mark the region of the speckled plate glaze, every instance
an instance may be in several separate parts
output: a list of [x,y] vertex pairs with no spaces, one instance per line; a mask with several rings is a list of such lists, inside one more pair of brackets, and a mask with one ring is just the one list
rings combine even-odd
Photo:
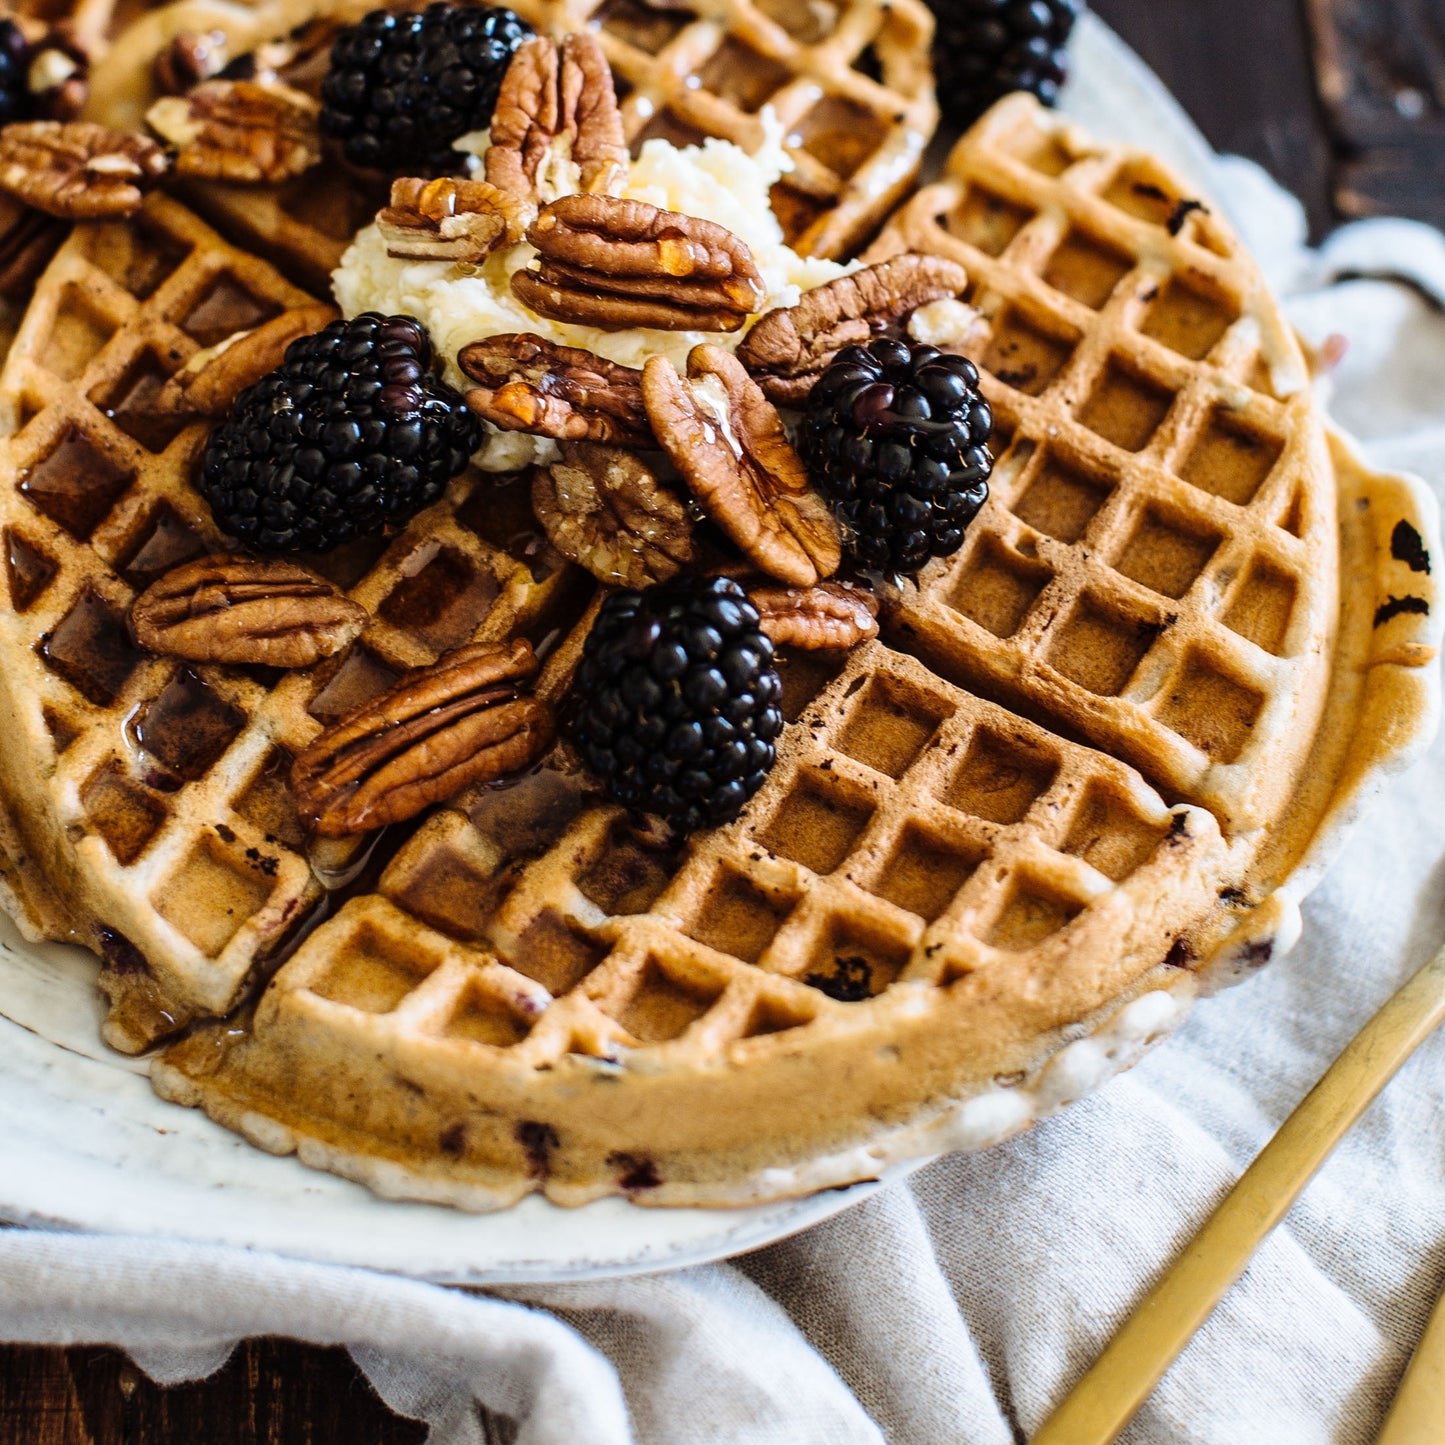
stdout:
[[[755,1248],[817,1223],[867,1196],[880,1185],[868,1184],[744,1210],[642,1209],[613,1198],[568,1211],[533,1195],[511,1210],[485,1216],[379,1200],[357,1185],[262,1152],[195,1111],[168,1105],[151,1093],[144,1062],[110,1053],[98,1040],[100,1009],[92,957],[76,948],[25,943],[8,920],[0,916],[0,1217],[17,1223],[218,1243],[273,1250],[297,1258],[367,1266],[448,1282],[493,1284],[568,1280],[678,1268]],[[1093,132],[1145,146],[1208,194],[1212,159],[1207,145],[1158,79],[1101,23],[1087,15],[1076,34],[1076,73],[1064,108]],[[1125,1066],[1140,1050],[1127,1048],[1115,1062]]]

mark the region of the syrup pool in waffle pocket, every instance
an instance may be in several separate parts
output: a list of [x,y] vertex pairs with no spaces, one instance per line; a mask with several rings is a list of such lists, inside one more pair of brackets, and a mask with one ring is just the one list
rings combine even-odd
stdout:
[[[8,906],[31,934],[79,939],[103,955],[109,1041],[131,1051],[174,1036],[151,1066],[156,1088],[273,1150],[363,1181],[379,1193],[491,1209],[535,1190],[568,1205],[615,1193],[648,1204],[742,1204],[872,1178],[894,1163],[1002,1139],[1123,1068],[1179,1021],[1194,996],[1263,962],[1298,933],[1299,904],[1370,781],[1421,747],[1437,711],[1433,505],[1418,485],[1372,473],[1319,414],[1300,347],[1231,231],[1145,154],[1098,143],[1020,98],[1000,104],[956,148],[943,178],[895,211],[867,260],[922,252],[967,287],[928,316],[967,341],[995,419],[993,494],[958,549],[883,599],[881,635],[836,652],[780,649],[783,727],[772,772],[736,820],[684,838],[610,800],[565,740],[515,780],[476,782],[379,838],[319,836],[293,764],[328,726],[437,663],[535,647],[544,658],[529,705],[563,711],[604,599],[541,536],[529,484],[464,473],[392,538],[357,541],[308,561],[354,620],[329,656],[289,671],[148,654],[132,603],[154,581],[226,544],[192,482],[211,424],[167,417],[154,401],[205,347],[306,312],[340,249],[296,208],[306,182],[243,189],[193,181],[126,220],[78,228],[44,274],[0,383],[10,434],[0,446],[0,496],[10,608],[0,619],[0,705],[12,744],[0,758]],[[771,197],[787,240],[817,256],[847,255],[903,192],[933,119],[923,11],[858,3],[831,8],[733,3],[678,10],[612,4],[599,16],[626,139],[763,141],[763,103],[781,117],[794,164]],[[97,70],[94,105],[149,105],[152,61],[177,29],[212,14],[245,45],[316,13],[284,6],[242,17],[196,2],[141,19]],[[538,30],[580,31],[591,6],[522,5]],[[387,285],[422,276],[444,315],[450,262],[384,270]],[[742,365],[708,347],[683,402]],[[687,566],[690,538],[650,565]]]

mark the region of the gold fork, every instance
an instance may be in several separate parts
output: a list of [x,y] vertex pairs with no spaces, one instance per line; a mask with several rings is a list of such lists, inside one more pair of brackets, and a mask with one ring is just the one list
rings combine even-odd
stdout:
[[[1188,1342],[1244,1270],[1257,1247],[1283,1217],[1345,1133],[1419,1045],[1445,1020],[1445,952],[1444,948],[1389,999],[1343,1051],[1281,1128],[1032,1440],[1032,1445],[1109,1445],[1126,1426]],[[1445,1358],[1445,1308],[1443,1304],[1429,1327],[1379,1445],[1439,1445],[1445,1414]]]

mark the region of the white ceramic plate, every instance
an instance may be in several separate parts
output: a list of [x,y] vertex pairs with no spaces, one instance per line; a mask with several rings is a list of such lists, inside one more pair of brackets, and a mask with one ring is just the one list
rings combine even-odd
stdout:
[[[835,1214],[879,1187],[871,1184],[747,1210],[644,1209],[613,1199],[566,1211],[534,1196],[511,1210],[487,1216],[377,1200],[360,1186],[263,1153],[196,1112],[163,1103],[150,1090],[143,1063],[110,1053],[97,1039],[100,1008],[92,956],[76,948],[30,945],[0,916],[0,1217],[18,1223],[239,1245],[320,1261],[362,1265],[448,1282],[507,1283],[566,1280],[651,1271],[703,1262],[763,1245]],[[1145,145],[1208,194],[1211,161],[1208,146],[1156,78],[1102,23],[1086,15],[1076,36],[1075,71],[1064,108],[1097,134]]]

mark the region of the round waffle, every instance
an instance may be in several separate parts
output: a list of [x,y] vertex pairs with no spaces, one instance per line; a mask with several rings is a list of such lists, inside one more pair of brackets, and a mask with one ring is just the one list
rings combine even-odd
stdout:
[[[1370,784],[1414,755],[1436,723],[1438,623],[1391,605],[1405,594],[1434,606],[1432,581],[1401,557],[1401,528],[1434,542],[1436,510],[1421,486],[1372,473],[1335,437],[1328,481],[1342,500],[1341,556],[1353,581],[1340,613],[1324,712],[1288,815],[1246,835],[1227,835],[1204,809],[1166,803],[1132,768],[947,683],[914,658],[871,643],[831,677],[806,664],[788,668],[789,727],[778,769],[740,823],[697,840],[680,864],[589,797],[582,779],[550,767],[511,791],[466,797],[429,819],[386,869],[375,892],[350,901],[285,964],[251,1014],[196,1031],[157,1062],[152,1077],[163,1096],[201,1107],[260,1146],[357,1179],[383,1195],[494,1209],[536,1188],[567,1205],[615,1192],[654,1205],[747,1203],[872,1178],[897,1161],[996,1142],[1095,1087],[1177,1026],[1195,995],[1248,975],[1298,936],[1299,905]],[[547,685],[560,687],[572,647],[556,658]]]
[[[495,489],[465,477],[389,545],[334,555],[321,564],[371,618],[348,651],[299,674],[182,665],[133,651],[119,622],[139,586],[219,539],[187,480],[206,430],[156,428],[155,390],[200,347],[312,298],[276,269],[162,196],[133,221],[79,229],[43,277],[0,385],[14,435],[0,445],[0,499],[11,607],[0,619],[0,708],[13,742],[0,761],[13,883],[37,928],[78,938],[104,954],[112,1042],[135,1049],[195,1016],[242,1010],[193,1029],[154,1066],[157,1087],[270,1147],[362,1180],[381,1192],[491,1208],[538,1189],[567,1204],[617,1192],[647,1203],[723,1203],[775,1197],[870,1177],[893,1161],[999,1139],[1097,1083],[1169,1030],[1198,989],[1261,962],[1298,929],[1298,899],[1367,776],[1406,757],[1434,723],[1433,510],[1410,484],[1372,475],[1324,432],[1297,345],[1233,235],[1144,155],[1094,143],[1024,102],[1006,102],[960,145],[942,185],[923,191],[886,230],[878,254],[914,247],[964,258],[987,339],[980,355],[1002,442],[994,496],[958,557],[934,564],[886,610],[884,637],[839,658],[784,658],[786,728],[774,773],[740,820],[679,850],[598,798],[561,749],[516,784],[463,794],[367,858],[353,842],[318,849],[299,826],[284,763],[330,719],[466,640],[557,634],[538,691],[563,695],[590,619],[579,574],[557,565]],[[254,1004],[251,985],[286,959]]]

